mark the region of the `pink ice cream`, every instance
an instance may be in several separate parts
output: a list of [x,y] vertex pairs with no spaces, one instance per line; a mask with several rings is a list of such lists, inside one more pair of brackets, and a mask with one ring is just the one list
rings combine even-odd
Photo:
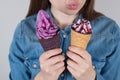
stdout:
[[57,27],[50,18],[50,17],[47,12],[43,11],[45,10],[41,10],[38,12],[36,24],[37,29],[36,27],[36,33],[39,39],[46,39],[51,38],[55,35],[59,33],[59,31]]
[[72,29],[77,32],[79,33],[86,34],[91,34],[92,32],[92,28],[90,24],[90,21],[89,21],[85,19],[79,19],[76,24],[73,24]]
[[85,50],[87,47],[87,46],[92,34],[92,29],[90,23],[91,22],[85,19],[80,19],[76,22],[78,23],[73,24],[71,28],[72,28],[71,31],[71,45],[81,48]]
[[40,10],[38,13],[37,17],[36,26],[36,34],[40,42],[40,43],[42,46],[44,50],[45,51],[57,48],[60,48],[60,35],[59,30],[55,24],[53,22],[48,14],[48,13],[43,10]]

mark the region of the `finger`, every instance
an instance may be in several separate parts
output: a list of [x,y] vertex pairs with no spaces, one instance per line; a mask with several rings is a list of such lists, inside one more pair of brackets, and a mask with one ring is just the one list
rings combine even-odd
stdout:
[[40,61],[42,62],[43,60],[43,62],[53,56],[60,54],[62,51],[62,49],[54,49],[47,51],[43,53],[40,57]]
[[75,62],[79,64],[81,64],[87,62],[85,60],[75,53],[68,51],[67,54],[67,56]]
[[72,60],[68,59],[67,62],[68,66],[72,67],[73,69],[77,71],[84,72],[85,69],[87,69],[91,68],[91,65],[87,64],[88,63],[81,62],[81,64],[78,64]]
[[59,68],[64,67],[64,62],[60,62],[53,65],[49,66],[46,66],[43,68],[45,72],[50,73],[54,72],[59,69]]
[[63,67],[60,68],[56,70],[56,74],[59,76],[65,69],[64,65]]
[[63,67],[64,67],[64,62],[61,62],[57,63],[51,66],[51,70],[54,71],[55,71],[60,68]]
[[69,50],[77,54],[83,58],[84,59],[89,61],[90,59],[91,61],[91,55],[86,51],[81,48],[75,47],[76,46],[71,46],[70,45]]
[[77,63],[72,60],[68,59],[67,61],[67,65],[71,67],[75,70],[77,71],[80,67]]
[[59,55],[57,56],[51,57],[50,59],[46,60],[45,64],[47,65],[47,66],[56,64],[57,63],[61,62],[65,60],[65,57],[63,55]]
[[72,67],[68,66],[67,67],[67,68],[74,78],[75,76],[76,78],[76,72]]

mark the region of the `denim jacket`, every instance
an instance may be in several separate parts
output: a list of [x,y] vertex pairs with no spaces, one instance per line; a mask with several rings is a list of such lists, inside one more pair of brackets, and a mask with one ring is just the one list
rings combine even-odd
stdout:
[[[120,30],[117,24],[112,20],[104,16],[101,16],[91,21],[91,25],[93,30],[91,38],[86,49],[90,54],[92,57],[92,63],[95,67],[96,75],[96,79],[99,80],[120,80]],[[44,51],[44,50],[39,41],[36,35],[36,19],[37,15],[33,15],[21,21],[18,25],[15,31],[14,35],[13,40],[10,47],[9,55],[10,69],[11,69],[9,78],[11,79],[9,80],[34,80],[34,78],[41,69],[40,68],[39,58],[40,56]],[[70,41],[71,37],[70,36],[71,30],[71,25],[69,25],[63,30],[64,29],[60,29],[61,41],[61,47],[63,51],[63,52],[65,55],[67,51],[69,46],[70,46]],[[75,79],[66,69],[63,74],[65,75],[63,76],[59,76],[59,79],[57,80],[75,80]],[[51,14],[50,10],[47,10],[47,11],[54,22],[54,19]],[[81,14],[78,18],[82,18]],[[58,28],[61,28],[58,26],[57,24]]]

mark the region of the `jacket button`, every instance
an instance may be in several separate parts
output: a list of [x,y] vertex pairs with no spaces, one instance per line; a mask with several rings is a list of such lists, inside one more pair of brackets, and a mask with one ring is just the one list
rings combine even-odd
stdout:
[[37,66],[34,62],[33,67],[36,68],[37,68]]
[[64,74],[61,74],[61,77],[64,77]]
[[27,57],[24,59],[28,60],[30,58]]
[[93,66],[93,69],[95,69],[95,66]]
[[64,38],[68,37],[64,34],[63,37]]

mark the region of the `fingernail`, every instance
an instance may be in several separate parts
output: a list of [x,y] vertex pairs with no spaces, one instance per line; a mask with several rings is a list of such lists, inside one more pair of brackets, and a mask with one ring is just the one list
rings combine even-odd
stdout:
[[59,52],[62,52],[62,49],[61,48],[57,50],[61,51]]
[[65,60],[65,58],[63,55],[61,60],[63,60],[61,61]]
[[71,53],[69,52],[71,51],[67,51],[67,54]]
[[62,53],[63,56],[66,56],[64,55],[66,54]]
[[69,46],[69,50],[71,50],[71,46]]

